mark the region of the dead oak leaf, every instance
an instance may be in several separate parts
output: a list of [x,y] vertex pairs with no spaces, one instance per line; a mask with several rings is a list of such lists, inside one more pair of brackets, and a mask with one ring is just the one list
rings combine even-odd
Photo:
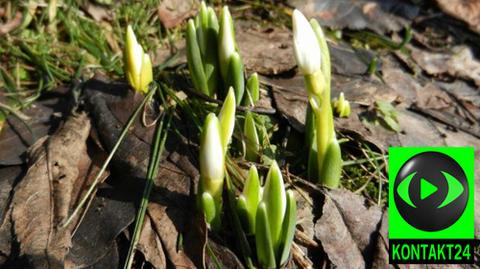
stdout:
[[19,244],[20,255],[25,256],[35,268],[62,268],[66,253],[71,244],[71,233],[73,225],[61,230],[58,225],[65,220],[74,204],[74,187],[77,180],[84,180],[83,174],[88,170],[90,160],[88,156],[85,143],[90,131],[90,122],[85,114],[69,117],[63,127],[50,137],[44,137],[32,146],[28,152],[30,164],[25,176],[15,188],[11,206],[11,216],[16,239]]

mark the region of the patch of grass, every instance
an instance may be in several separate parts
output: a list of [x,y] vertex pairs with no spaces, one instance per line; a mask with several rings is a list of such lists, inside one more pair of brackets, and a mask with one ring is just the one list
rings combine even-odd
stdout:
[[154,51],[165,42],[167,35],[158,20],[157,12],[158,0],[138,1],[127,4],[113,4],[109,6],[96,6],[113,15],[100,22],[92,19],[86,12],[86,7],[92,3],[84,0],[68,0],[60,2],[50,0],[55,6],[48,4],[36,4],[32,1],[26,3],[15,1],[0,4],[0,8],[8,10],[10,14],[14,14],[18,11],[24,14],[24,24],[0,38],[0,92],[8,94],[9,104],[16,108],[23,108],[28,106],[44,92],[51,90],[63,84],[69,84],[74,77],[87,79],[97,72],[103,73],[114,79],[123,78],[123,65],[121,54],[125,26],[131,23],[138,34],[139,40],[148,51]]
[[388,199],[388,187],[387,164],[387,155],[377,152],[372,150],[372,146],[366,142],[352,139],[354,138],[349,137],[349,142],[342,144],[342,149],[344,152],[344,161],[342,186],[352,191],[363,195],[373,202],[380,206],[387,205]]

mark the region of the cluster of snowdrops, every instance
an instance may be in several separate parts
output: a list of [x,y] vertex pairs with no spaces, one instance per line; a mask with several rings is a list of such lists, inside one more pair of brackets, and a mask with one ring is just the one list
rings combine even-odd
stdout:
[[[242,193],[238,197],[234,197],[236,215],[241,223],[239,239],[249,238],[246,248],[253,258],[246,261],[248,267],[279,268],[288,261],[296,223],[296,201],[293,191],[285,189],[282,173],[277,163],[273,161],[262,185],[260,176],[254,164],[259,158],[261,148],[255,113],[248,111],[237,119],[236,106],[254,107],[260,96],[259,76],[255,73],[246,78],[242,61],[235,39],[233,20],[227,6],[223,7],[218,18],[214,9],[202,3],[198,15],[188,21],[186,33],[188,66],[192,83],[196,91],[209,97],[224,100],[218,115],[211,113],[206,116],[200,136],[199,168],[200,172],[200,180],[197,192],[197,204],[212,231],[221,230],[223,217],[225,182],[229,181],[226,169],[226,158],[228,154],[236,119],[243,128],[242,142],[245,159],[252,162]],[[300,11],[296,10],[292,14],[294,51],[299,69],[303,74],[309,102],[306,123],[306,142],[309,149],[307,171],[309,179],[319,184],[333,188],[338,187],[342,168],[341,151],[334,128],[333,113],[343,116],[350,115],[350,107],[342,93],[338,99],[331,101],[331,68],[329,52],[325,36],[318,22],[312,18],[309,22]],[[153,79],[151,59],[137,41],[132,28],[128,25],[124,52],[126,78],[133,89],[146,94]]]

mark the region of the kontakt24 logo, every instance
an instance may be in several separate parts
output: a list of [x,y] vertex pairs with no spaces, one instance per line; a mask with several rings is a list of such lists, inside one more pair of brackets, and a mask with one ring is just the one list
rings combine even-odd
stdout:
[[408,263],[457,264],[473,263],[474,252],[474,147],[393,147],[389,149],[389,255],[391,264]]

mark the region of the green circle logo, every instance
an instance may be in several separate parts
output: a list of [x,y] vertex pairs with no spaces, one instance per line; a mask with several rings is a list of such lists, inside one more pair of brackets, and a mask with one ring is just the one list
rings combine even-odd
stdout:
[[395,178],[394,191],[394,200],[400,214],[405,221],[417,229],[425,231],[437,231],[442,230],[451,226],[462,216],[467,204],[469,191],[467,178],[463,169],[454,159],[444,153],[430,151],[420,153],[412,157],[403,164]]

